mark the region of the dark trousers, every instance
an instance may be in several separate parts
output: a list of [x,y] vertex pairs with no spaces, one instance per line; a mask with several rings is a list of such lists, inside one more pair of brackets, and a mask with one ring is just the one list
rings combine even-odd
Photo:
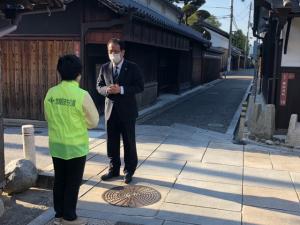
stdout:
[[129,174],[133,175],[136,169],[138,161],[136,145],[135,132],[135,119],[124,121],[121,120],[116,110],[113,109],[110,117],[106,124],[107,128],[107,154],[110,160],[109,171],[115,174],[119,174],[121,164],[120,155],[120,136],[122,135],[124,146],[124,163],[125,161],[124,174],[130,173]]
[[55,176],[53,192],[54,208],[56,213],[55,217],[59,218],[63,217],[66,221],[67,220],[71,221],[77,218],[76,212],[76,208],[78,197],[79,190],[82,180],[86,160],[86,156],[82,157],[68,160],[64,160],[59,158],[52,158],[53,160]]

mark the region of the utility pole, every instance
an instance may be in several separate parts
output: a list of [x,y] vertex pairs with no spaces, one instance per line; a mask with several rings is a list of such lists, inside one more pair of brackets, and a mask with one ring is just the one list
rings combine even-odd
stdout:
[[227,73],[228,75],[231,69],[231,61],[232,45],[232,34],[233,18],[233,8],[234,0],[231,0],[231,4],[230,11],[231,9],[230,18],[230,25],[229,38],[228,55],[227,69]]
[[248,56],[247,52],[248,46],[249,35],[249,31],[251,23],[250,21],[251,19],[252,5],[252,1],[250,4],[249,18],[248,23],[247,38],[245,42],[244,53],[245,54],[244,59],[244,68],[246,68],[246,64]]

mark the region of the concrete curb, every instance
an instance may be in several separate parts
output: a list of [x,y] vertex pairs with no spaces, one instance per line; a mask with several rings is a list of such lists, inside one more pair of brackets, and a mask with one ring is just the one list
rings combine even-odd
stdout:
[[251,82],[248,87],[242,100],[232,120],[226,132],[226,134],[234,136],[234,133],[238,124],[240,116],[242,110],[242,106],[243,102],[247,99],[250,93],[251,88],[253,85],[253,83]]
[[44,225],[53,219],[55,215],[54,209],[52,207],[50,208],[39,216],[33,220],[29,223],[26,225]]

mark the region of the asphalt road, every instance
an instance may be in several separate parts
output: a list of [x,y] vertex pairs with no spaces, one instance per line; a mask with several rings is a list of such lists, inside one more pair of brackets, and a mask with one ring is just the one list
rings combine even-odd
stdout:
[[154,117],[144,123],[144,124],[151,125],[170,126],[174,123],[179,123],[200,128],[226,133],[227,130],[233,118],[235,113],[239,106],[252,79],[253,71],[243,71],[235,73],[223,80],[215,86],[204,92],[198,94],[186,101],[179,104],[157,116]]

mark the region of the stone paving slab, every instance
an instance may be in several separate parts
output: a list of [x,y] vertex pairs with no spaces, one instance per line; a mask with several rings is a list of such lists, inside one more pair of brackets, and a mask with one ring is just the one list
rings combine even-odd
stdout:
[[242,186],[237,185],[225,184],[210,182],[182,179],[178,179],[174,187],[171,191],[166,200],[169,203],[186,205],[202,207],[213,208],[233,211],[240,212],[242,205]]
[[271,158],[273,166],[275,170],[283,170],[296,172],[300,172],[300,157],[295,155],[279,154],[271,154]]
[[210,142],[208,147],[209,149],[218,150],[226,150],[231,152],[234,151],[240,152],[243,151],[243,145],[237,145],[230,142],[222,141],[224,142],[220,142],[212,141],[214,142]]
[[168,136],[158,133],[153,132],[151,135],[143,135],[141,134],[136,136],[136,141],[140,143],[144,143],[146,144],[150,142],[155,143],[162,143]]
[[151,158],[165,159],[170,160],[178,160],[191,161],[200,162],[204,154],[205,150],[203,149],[204,150],[192,151],[188,151],[183,152],[180,150],[174,150],[170,151],[166,150],[158,150],[154,152],[151,156]]
[[113,183],[114,182],[103,182],[99,183],[95,186],[87,193],[81,197],[78,204],[78,208],[93,211],[104,212],[114,214],[119,214],[141,216],[155,216],[164,200],[169,192],[175,181],[175,178],[170,178],[152,177],[146,176],[148,177],[139,177],[135,176],[132,184],[139,185],[148,186],[146,187],[151,187],[160,192],[161,196],[161,200],[153,205],[146,206],[142,208],[133,208],[119,207],[111,205],[105,202],[102,196],[104,192],[114,187],[126,185],[121,181],[117,180]]
[[95,147],[104,143],[105,141],[106,143],[106,139],[104,138],[95,138],[97,139],[92,139],[94,140],[90,141],[90,152],[91,150],[91,149],[95,148]]
[[178,177],[178,176],[186,163],[186,161],[170,160],[155,158],[154,157],[150,157],[144,162],[142,164],[137,170],[135,173],[136,176],[145,175],[155,176],[159,175],[159,176],[175,178]]
[[201,161],[206,150],[206,147],[198,147],[182,146],[174,144],[166,144],[164,143],[150,156],[154,158],[159,158],[173,160],[197,161],[199,162]]
[[242,225],[299,225],[300,223],[300,214],[293,212],[282,211],[271,209],[258,208],[250,206],[244,206],[243,209],[243,214],[242,219],[243,217]]
[[253,157],[257,158],[270,159],[270,154],[269,152],[256,150],[247,149],[246,150],[247,146],[245,146],[244,155],[246,157]]
[[146,135],[153,136],[153,134],[159,134],[161,136],[168,136],[172,131],[172,129],[168,126],[161,126],[143,125],[138,125],[136,128],[136,135]]
[[[104,155],[97,155],[87,161],[89,163],[99,165],[101,168],[105,167],[105,169],[101,171],[104,172],[106,172],[109,165],[109,159]],[[146,160],[147,156],[138,156],[138,167]],[[121,163],[120,174],[122,175],[124,167],[124,157],[121,156]]]
[[204,156],[203,161],[203,162],[208,163],[212,163],[228,165],[237,166],[243,166],[243,146],[236,145],[230,144],[225,144],[219,143],[213,142],[215,143],[210,143]]
[[96,163],[100,163],[104,165],[108,165],[109,164],[109,160],[106,154],[107,153],[97,153],[99,154],[95,154],[91,155],[91,156],[88,160],[88,161]]
[[241,167],[232,166],[217,164],[202,163],[194,162],[188,162],[179,177],[179,178],[196,180],[214,182],[220,183],[242,185],[242,178],[243,168]]
[[244,166],[247,167],[259,168],[266,169],[271,169],[273,168],[272,163],[270,157],[255,157],[249,156],[249,154],[245,155],[246,151],[244,154]]
[[189,138],[190,139],[181,138],[167,137],[159,148],[162,149],[170,150],[175,149],[192,149],[207,148],[209,141],[205,140],[197,140]]
[[96,175],[96,176],[89,178],[89,180],[85,182],[85,183],[80,186],[80,188],[78,196],[79,198],[86,194],[89,191],[96,185],[101,181],[101,179],[99,175]]
[[105,164],[95,162],[87,161],[85,167],[83,179],[86,180],[90,179],[90,178],[95,176],[99,174],[104,171],[107,167],[107,165],[103,165]]
[[278,189],[285,189],[294,190],[294,187],[290,176],[288,172],[286,171],[281,171],[262,169],[253,168],[249,168],[245,167],[244,170],[244,185],[258,187],[262,187]]
[[[155,150],[156,149],[152,149],[148,148],[150,149],[144,148],[146,149],[142,148],[139,148],[138,147],[137,152],[138,157],[142,157],[146,158],[144,157],[149,157]],[[121,156],[122,158],[124,155],[124,148],[123,146],[120,150]]]
[[[109,160],[107,156],[107,150],[106,141],[95,148],[94,148],[92,152],[91,150],[87,158],[88,160],[100,162],[107,163],[109,162]],[[137,149],[137,152],[139,156],[144,156],[146,157],[150,155],[154,150],[155,149],[140,148],[142,149]],[[124,148],[121,144],[120,149],[120,156],[123,157],[124,155]]]
[[163,225],[164,221],[163,220],[152,217],[134,216],[123,215],[104,212],[91,210],[85,210],[79,209],[77,212],[79,216],[87,218],[91,218],[114,222],[117,223],[114,225],[126,225],[126,223],[129,225]]
[[106,153],[107,147],[105,139],[104,141],[101,141],[93,146],[92,148],[90,144],[90,148],[89,152],[90,154],[101,153]]
[[186,205],[180,205],[176,204],[164,203],[160,211],[157,216],[157,218],[168,220],[181,222],[185,224],[190,223],[188,224],[207,225],[241,225],[241,212],[235,212],[208,208],[188,206]]
[[140,149],[147,150],[151,150],[153,151],[157,149],[161,144],[159,143],[138,143],[137,141],[136,145],[137,151],[142,150]]
[[204,131],[198,131],[191,136],[192,139],[197,140],[205,140],[209,141],[222,142],[226,140],[226,141],[230,141],[232,140],[232,136],[230,137],[224,134],[219,133],[215,132],[208,131],[202,130]]
[[253,206],[255,206],[261,208],[269,208],[282,210],[299,212],[300,214],[300,205],[299,200],[297,194],[294,190],[287,190],[273,189],[260,187],[256,187],[244,186],[243,189],[243,196],[244,194],[243,201],[244,205]]

